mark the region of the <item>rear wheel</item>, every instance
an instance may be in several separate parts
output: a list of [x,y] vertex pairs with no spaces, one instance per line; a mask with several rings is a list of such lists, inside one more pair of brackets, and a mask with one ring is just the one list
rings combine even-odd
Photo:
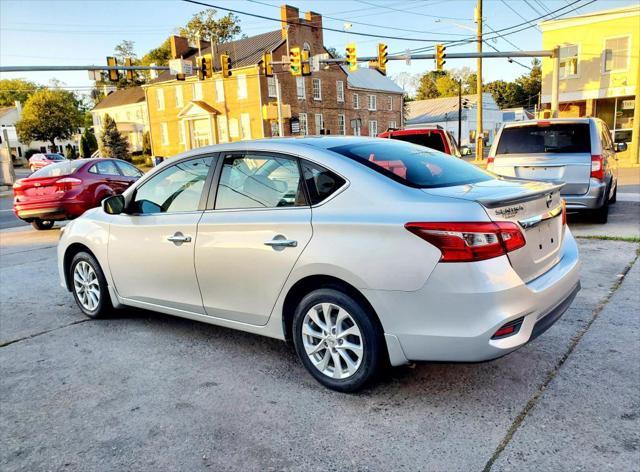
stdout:
[[603,224],[607,223],[608,219],[609,208],[609,204],[608,193],[606,198],[605,196],[603,205],[599,209],[595,210],[593,214],[593,218],[596,223]]
[[40,230],[49,230],[53,228],[54,222],[53,220],[45,220],[37,219],[33,221],[32,220],[31,224],[35,229]]
[[355,392],[374,380],[383,364],[384,354],[384,343],[381,330],[366,309],[357,301],[345,293],[334,289],[319,289],[305,296],[298,305],[293,321],[293,335],[296,351],[305,367],[315,379],[328,388],[342,392]]
[[610,204],[612,204],[616,203],[617,199],[617,183],[614,189],[613,194],[610,199]]
[[73,257],[70,265],[68,277],[71,282],[72,290],[75,299],[78,306],[85,315],[91,318],[95,318],[104,317],[112,310],[112,306],[105,277],[96,259],[90,254],[86,252],[80,252]]

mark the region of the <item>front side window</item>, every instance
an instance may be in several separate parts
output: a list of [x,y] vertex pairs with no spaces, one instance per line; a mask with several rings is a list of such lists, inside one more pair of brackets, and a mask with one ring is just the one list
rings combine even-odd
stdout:
[[310,205],[314,205],[320,203],[334,193],[345,184],[345,180],[336,174],[317,164],[302,160],[301,164],[303,172],[304,179],[306,183],[309,194]]
[[100,161],[90,168],[89,171],[91,173],[105,175],[120,175],[114,161],[104,160],[105,161]]
[[417,145],[392,139],[390,140],[373,140],[367,143],[351,144],[330,148],[329,150],[345,156],[391,179],[412,187],[423,188],[431,188],[470,184],[493,179],[494,175],[458,158]]
[[283,207],[304,206],[306,202],[297,162],[295,158],[264,154],[253,154],[249,153],[242,155],[229,155],[225,156],[216,198],[215,209],[222,209],[279,208]]
[[137,178],[142,176],[144,173],[134,166],[130,164],[123,161],[114,161],[120,171],[124,176],[131,177],[135,177]]
[[207,175],[213,162],[212,156],[188,160],[173,165],[154,176],[137,190],[131,205],[131,212],[139,214],[166,213],[192,211],[197,211]]
[[628,66],[629,52],[629,36],[613,38],[605,40],[604,59],[604,73],[615,71],[627,70]]
[[560,47],[560,69],[559,73],[560,79],[576,77],[578,74],[578,45],[569,45],[567,46]]

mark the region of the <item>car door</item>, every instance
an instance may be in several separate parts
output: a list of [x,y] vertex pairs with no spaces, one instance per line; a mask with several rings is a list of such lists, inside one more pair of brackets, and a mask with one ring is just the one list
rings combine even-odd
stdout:
[[116,164],[122,176],[123,183],[127,188],[145,174],[132,164],[122,161],[114,161]]
[[297,158],[273,153],[246,152],[221,154],[222,162],[215,200],[211,197],[210,208],[205,211],[199,224],[195,253],[195,265],[206,313],[211,316],[257,325],[266,324],[275,302],[295,263],[312,236],[311,211],[306,198]]
[[194,249],[197,239],[197,225],[204,209],[212,174],[211,170],[215,165],[215,156],[208,155],[180,161],[155,174],[136,188],[124,214],[114,215],[111,220],[108,251],[109,264],[114,283],[119,295],[131,300],[202,314],[204,310],[194,268]]
[[98,161],[94,166],[92,166],[89,171],[91,173],[96,173],[100,175],[103,182],[117,194],[124,192],[130,184],[129,183],[120,172],[117,167],[115,161],[108,159]]

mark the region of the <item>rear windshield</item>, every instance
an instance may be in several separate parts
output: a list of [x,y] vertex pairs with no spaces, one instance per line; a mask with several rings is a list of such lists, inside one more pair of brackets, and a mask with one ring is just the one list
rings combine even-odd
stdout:
[[445,152],[445,148],[443,139],[440,133],[430,133],[428,134],[393,134],[390,136],[392,140],[393,139],[407,142],[423,146],[425,146],[438,151]]
[[49,165],[38,170],[29,176],[31,177],[54,177],[72,174],[73,173],[86,163],[86,161],[78,160],[74,161],[67,161],[59,163]]
[[61,160],[65,160],[65,159],[62,155],[58,154],[54,154],[50,153],[52,154],[46,154],[47,159],[56,161]]
[[507,154],[533,154],[556,153],[591,153],[589,123],[570,123],[543,125],[536,125],[517,127],[510,127],[503,129],[499,139],[496,155]]
[[330,148],[330,150],[354,160],[394,180],[413,187],[422,188],[429,188],[451,186],[474,183],[494,179],[493,175],[456,157],[406,142],[384,139],[376,139],[366,143],[351,144]]

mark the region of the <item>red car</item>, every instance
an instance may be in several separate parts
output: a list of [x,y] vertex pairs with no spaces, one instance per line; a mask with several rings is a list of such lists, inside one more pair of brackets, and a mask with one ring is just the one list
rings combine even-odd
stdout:
[[32,173],[33,172],[46,166],[68,160],[60,154],[54,153],[37,153],[32,155],[29,159],[29,167]]
[[116,159],[99,158],[90,159],[67,160],[56,164],[49,165],[37,171],[27,178],[19,180],[14,184],[14,212],[18,218],[30,223],[38,230],[52,229],[54,221],[76,218],[89,209],[98,206],[105,197],[121,193],[144,174],[141,171],[129,163]]
[[383,138],[396,139],[420,145],[458,157],[462,157],[455,139],[450,133],[439,126],[416,129],[392,130],[378,134],[378,137]]

